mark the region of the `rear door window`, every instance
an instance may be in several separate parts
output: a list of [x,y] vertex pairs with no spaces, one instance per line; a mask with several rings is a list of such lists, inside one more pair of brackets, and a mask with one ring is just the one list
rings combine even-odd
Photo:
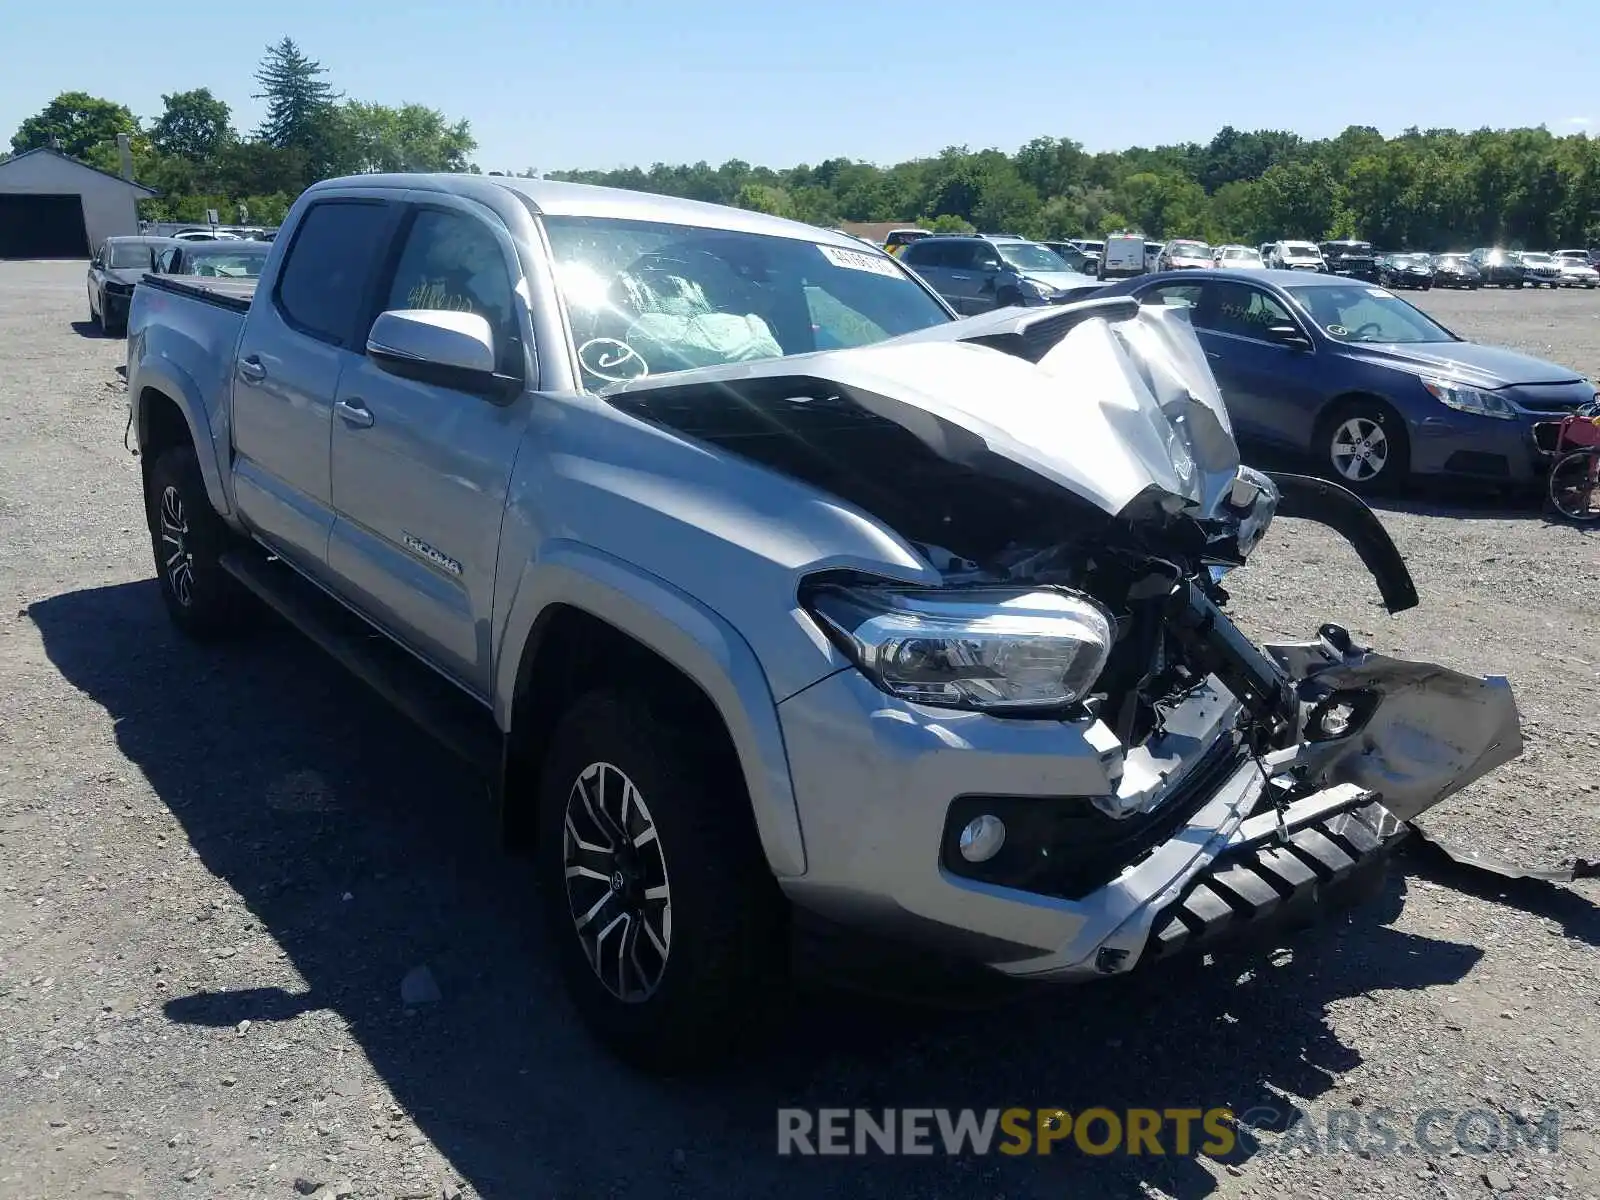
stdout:
[[1285,307],[1267,292],[1249,285],[1229,282],[1209,283],[1212,301],[1207,316],[1207,327],[1216,332],[1266,341],[1266,330],[1273,326],[1296,323]]
[[312,205],[302,217],[277,282],[275,302],[286,321],[298,331],[335,345],[350,347],[356,339],[356,330],[365,313],[366,300],[379,259],[388,243],[392,216],[390,206],[381,201],[330,200]]

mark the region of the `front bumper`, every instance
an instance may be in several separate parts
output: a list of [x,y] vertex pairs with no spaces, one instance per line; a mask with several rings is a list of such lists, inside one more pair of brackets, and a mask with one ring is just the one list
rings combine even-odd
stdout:
[[[782,703],[780,713],[809,861],[806,876],[779,881],[801,913],[870,938],[984,966],[1016,981],[1071,982],[1124,973],[1140,965],[1318,904],[1325,891],[1387,858],[1412,817],[1521,751],[1515,703],[1506,684],[1353,651],[1342,658],[1320,642],[1268,649],[1291,680],[1318,678],[1338,688],[1366,688],[1383,697],[1359,728],[1337,741],[1305,742],[1259,760],[1235,754],[1222,770],[1201,769],[1210,752],[1233,737],[1240,707],[1217,682],[1172,709],[1165,734],[1126,751],[1099,722],[1003,719],[909,705],[884,694],[853,669],[842,671]],[[1121,847],[1093,888],[1072,887],[1046,871],[1035,889],[985,882],[952,870],[946,853],[950,817],[964,799],[987,796],[1045,808],[1068,799],[1128,794],[1143,785],[1155,813],[1174,804],[1176,819],[1155,829],[1147,846]],[[1286,802],[1287,782],[1305,769],[1316,782]],[[1184,791],[1192,773],[1200,781],[1197,791]]]
[[1540,479],[1546,466],[1535,442],[1533,428],[1539,421],[1551,419],[1549,415],[1522,414],[1511,420],[1454,412],[1410,424],[1411,469],[1414,474],[1499,482],[1511,485],[1529,485]]
[[1408,419],[1412,471],[1418,474],[1492,481],[1519,486],[1540,483],[1549,469],[1550,452],[1540,447],[1535,431],[1540,424],[1558,420],[1600,396],[1581,384],[1516,385],[1505,392],[1518,410],[1516,418],[1507,420],[1445,410],[1437,405],[1424,420]]

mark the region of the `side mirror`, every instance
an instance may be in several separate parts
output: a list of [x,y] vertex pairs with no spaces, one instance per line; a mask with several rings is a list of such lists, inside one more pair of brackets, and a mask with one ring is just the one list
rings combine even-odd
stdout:
[[374,322],[366,346],[367,355],[382,369],[398,376],[469,392],[483,393],[501,390],[502,380],[495,373],[496,357],[493,332],[486,318],[469,312],[425,310],[392,310],[381,313]]
[[1307,350],[1312,349],[1312,344],[1300,328],[1292,324],[1279,324],[1268,327],[1266,333],[1269,340],[1292,349]]

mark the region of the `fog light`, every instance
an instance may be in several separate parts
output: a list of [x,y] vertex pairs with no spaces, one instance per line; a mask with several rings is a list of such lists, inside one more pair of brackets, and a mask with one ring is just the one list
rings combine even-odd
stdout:
[[1329,737],[1341,737],[1349,731],[1355,712],[1353,705],[1341,702],[1330,706],[1322,714],[1319,723],[1322,733]]
[[963,858],[972,863],[981,863],[992,859],[1003,846],[1006,834],[1004,823],[995,815],[985,814],[970,821],[963,829],[959,838],[959,849]]

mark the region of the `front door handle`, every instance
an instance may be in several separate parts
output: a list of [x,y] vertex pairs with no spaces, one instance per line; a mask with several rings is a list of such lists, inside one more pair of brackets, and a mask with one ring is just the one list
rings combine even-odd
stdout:
[[259,382],[265,378],[267,373],[266,369],[257,356],[253,355],[239,361],[237,365],[237,371],[241,378],[249,382]]
[[1223,356],[1218,352],[1206,350],[1207,357],[1214,359],[1221,359]]
[[374,415],[358,400],[339,400],[333,406],[335,412],[349,425],[359,428],[371,428],[374,424]]

